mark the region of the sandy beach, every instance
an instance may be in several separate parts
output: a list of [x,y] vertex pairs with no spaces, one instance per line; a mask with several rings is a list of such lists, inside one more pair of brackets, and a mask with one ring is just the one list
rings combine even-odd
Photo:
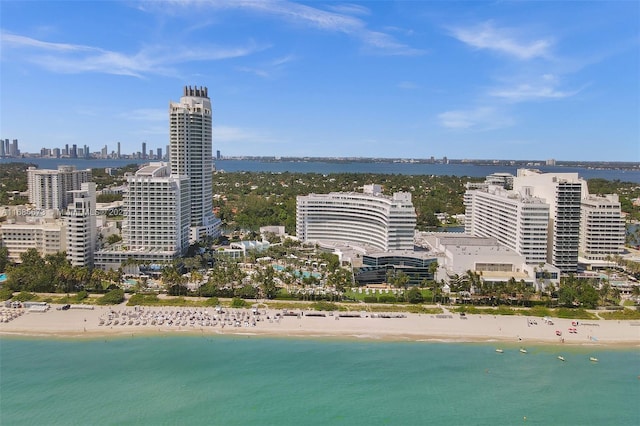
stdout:
[[250,335],[330,337],[382,340],[470,342],[491,342],[523,345],[536,343],[577,345],[640,346],[640,321],[590,320],[575,320],[551,318],[553,325],[539,317],[487,315],[469,315],[463,316],[445,311],[442,315],[352,312],[348,315],[342,312],[331,313],[299,310],[289,310],[286,316],[279,310],[260,309],[257,314],[250,309],[228,309],[223,313],[211,308],[96,306],[92,309],[77,309],[61,310],[59,305],[53,305],[47,312],[29,312],[23,309],[12,309],[15,317],[9,321],[0,323],[0,335],[12,336],[95,338],[105,336],[181,333],[216,335]]

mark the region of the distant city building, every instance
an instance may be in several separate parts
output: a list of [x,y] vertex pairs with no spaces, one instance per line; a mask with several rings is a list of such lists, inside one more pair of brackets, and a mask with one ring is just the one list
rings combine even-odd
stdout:
[[12,157],[19,157],[20,155],[20,151],[18,147],[18,139],[13,139],[13,141],[11,145],[10,146],[10,150],[9,150],[11,158]]
[[0,139],[0,157],[4,158],[9,157],[13,157],[15,158],[20,157],[21,154],[18,145],[18,139],[13,139],[12,143],[9,138],[4,140]]
[[297,197],[296,224],[297,237],[303,242],[338,241],[364,245],[379,251],[402,250],[413,250],[416,215],[411,199],[411,193],[397,192],[390,197],[382,194],[380,185],[365,185],[363,193],[344,193],[312,194]]
[[55,209],[62,210],[73,200],[70,191],[79,190],[82,184],[90,181],[92,176],[90,169],[82,170],[77,170],[75,166],[59,166],[57,170],[39,169],[30,166],[27,171],[29,202],[39,209]]
[[147,158],[147,149],[146,142],[143,142],[142,145],[142,158],[145,159]]
[[170,165],[172,175],[188,176],[190,181],[191,199],[191,241],[199,241],[206,237],[216,237],[220,235],[221,222],[213,215],[212,206],[212,111],[211,104],[206,87],[197,87],[185,86],[180,102],[170,102],[169,109],[170,133]]

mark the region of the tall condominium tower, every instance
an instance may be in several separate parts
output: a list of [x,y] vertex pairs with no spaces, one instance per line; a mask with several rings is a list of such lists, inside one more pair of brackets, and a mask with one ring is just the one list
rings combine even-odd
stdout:
[[577,270],[580,233],[582,188],[586,185],[586,181],[578,177],[578,173],[542,173],[536,170],[519,169],[514,180],[514,190],[520,191],[527,190],[533,195],[544,199],[549,206],[548,262],[559,268],[564,273],[575,273]]
[[92,174],[90,169],[82,170],[76,170],[75,166],[59,166],[57,170],[38,169],[34,167],[30,167],[27,171],[28,181],[29,202],[33,204],[39,209],[64,209],[73,200],[73,196],[70,191],[79,190],[82,184],[91,180]]
[[97,235],[96,226],[96,184],[93,182],[86,182],[81,184],[81,189],[70,191],[69,193],[72,199],[68,206],[65,217],[67,228],[67,257],[73,266],[93,266]]
[[206,87],[197,87],[185,86],[180,102],[170,102],[169,108],[170,122],[170,149],[169,156],[172,175],[188,176],[190,181],[191,201],[191,241],[199,241],[208,236],[217,237],[220,232],[220,221],[213,215],[212,208],[212,108]]

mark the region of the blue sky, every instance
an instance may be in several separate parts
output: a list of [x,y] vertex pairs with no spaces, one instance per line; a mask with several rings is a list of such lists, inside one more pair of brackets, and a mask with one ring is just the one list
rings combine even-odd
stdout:
[[67,144],[89,145],[94,152],[106,144],[111,152],[119,140],[125,152],[139,151],[144,140],[151,149],[168,145],[168,102],[179,100],[184,85],[207,86],[213,105],[213,147],[224,155],[332,156],[424,158],[533,159],[640,161],[640,2],[568,1],[507,2],[387,1],[363,2],[316,1],[308,2],[264,1],[1,1],[0,6],[0,138],[19,139],[21,151],[34,152]]

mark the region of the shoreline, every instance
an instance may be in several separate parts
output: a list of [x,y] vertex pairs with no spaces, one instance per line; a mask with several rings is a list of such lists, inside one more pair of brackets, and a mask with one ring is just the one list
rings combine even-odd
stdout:
[[550,325],[538,317],[467,314],[464,318],[454,315],[407,314],[402,317],[380,317],[375,314],[362,312],[360,317],[342,317],[325,312],[305,316],[304,310],[283,317],[280,311],[262,308],[257,316],[249,309],[229,309],[221,314],[210,308],[126,307],[121,305],[113,307],[98,307],[92,310],[58,310],[59,305],[52,305],[54,309],[44,312],[23,312],[11,321],[0,324],[0,338],[69,339],[102,339],[106,337],[125,338],[170,336],[217,337],[265,337],[307,339],[331,339],[359,341],[449,343],[483,343],[511,347],[534,345],[599,348],[640,348],[640,320],[588,320],[584,323],[574,320],[553,318]]

